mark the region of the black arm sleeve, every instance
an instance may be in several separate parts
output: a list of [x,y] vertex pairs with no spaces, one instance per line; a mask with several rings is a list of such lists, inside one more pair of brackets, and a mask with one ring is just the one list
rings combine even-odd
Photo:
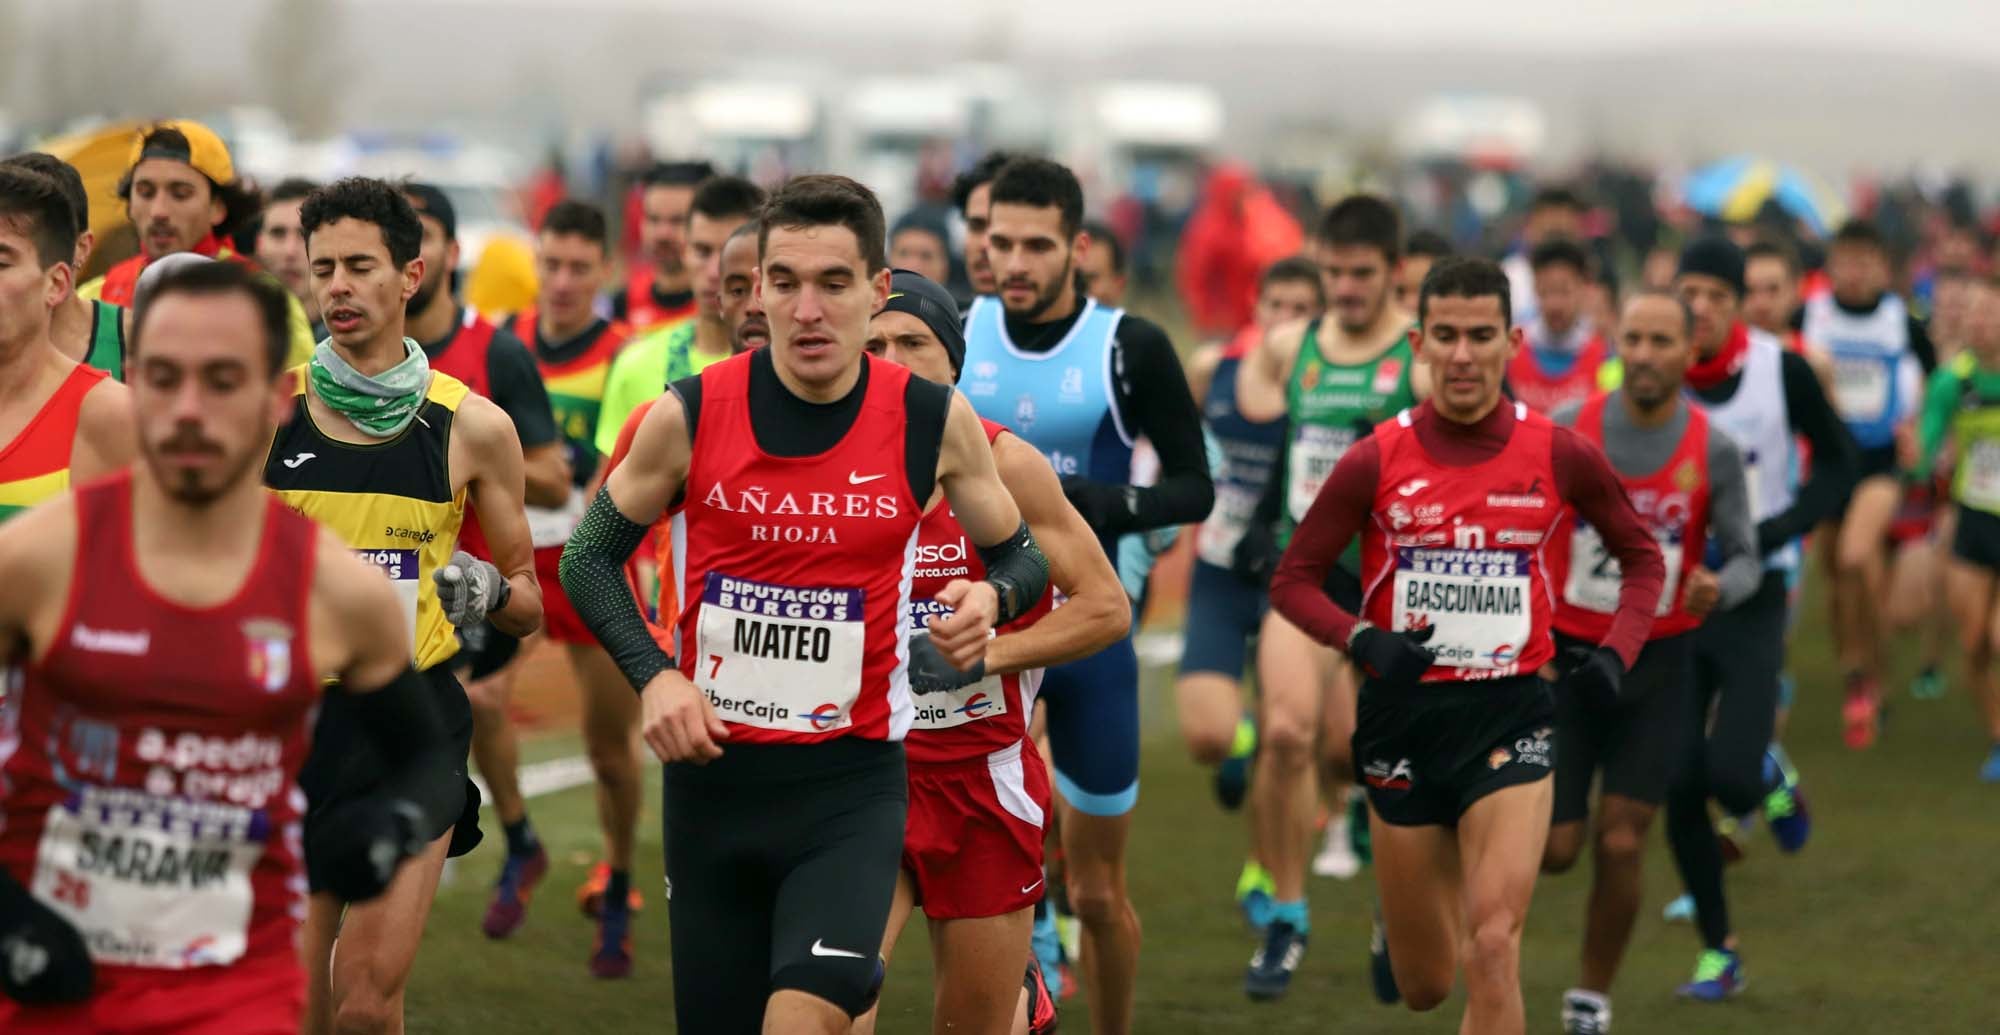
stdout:
[[1803,356],[1787,351],[1782,357],[1782,376],[1787,408],[1792,429],[1807,440],[1811,448],[1810,476],[1800,488],[1789,508],[1757,523],[1758,552],[1767,553],[1805,533],[1840,510],[1854,487],[1859,467],[1857,447],[1820,386],[1820,382]]
[[913,496],[920,504],[927,504],[935,488],[943,436],[951,404],[953,389],[912,375],[908,382],[905,394],[906,424],[905,431],[906,472]]
[[1926,377],[1935,372],[1938,365],[1938,354],[1934,343],[1928,334],[1926,325],[1914,315],[1907,316],[1908,338],[1911,350],[1918,360]]
[[429,778],[429,774],[454,768],[451,756],[452,739],[445,724],[432,684],[411,666],[379,689],[355,693],[354,713],[358,722],[372,739],[392,768],[385,782],[395,795],[416,804],[432,820],[454,818],[463,805],[461,784]]
[[987,581],[995,587],[1000,602],[996,626],[1005,624],[1019,617],[1039,601],[1047,587],[1049,567],[1046,559],[1024,519],[1013,535],[1000,543],[989,546],[975,544],[976,551],[986,569]]
[[488,377],[494,402],[513,420],[523,450],[532,449],[557,442],[558,436],[547,391],[532,355],[516,335],[506,329],[496,329],[487,354]]
[[1114,376],[1117,390],[1116,406],[1129,433],[1149,439],[1160,459],[1161,473],[1156,485],[1127,491],[1125,507],[1105,508],[1103,525],[1095,530],[1102,536],[1205,521],[1213,505],[1214,489],[1202,433],[1202,422],[1179,359],[1168,336],[1156,324],[1127,314],[1119,324]]
[[635,690],[642,691],[653,678],[676,664],[673,659],[662,650],[649,631],[622,570],[624,565],[644,537],[647,528],[628,519],[618,509],[606,489],[601,487],[564,549],[558,569],[562,587],[585,626],[604,647]]

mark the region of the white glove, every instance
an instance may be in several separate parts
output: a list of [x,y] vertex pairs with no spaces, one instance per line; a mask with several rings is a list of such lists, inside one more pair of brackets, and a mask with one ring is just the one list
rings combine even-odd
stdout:
[[478,559],[463,551],[456,551],[446,565],[440,567],[433,574],[440,606],[446,618],[452,625],[461,629],[478,625],[491,612],[503,608],[511,594],[511,586],[494,564]]

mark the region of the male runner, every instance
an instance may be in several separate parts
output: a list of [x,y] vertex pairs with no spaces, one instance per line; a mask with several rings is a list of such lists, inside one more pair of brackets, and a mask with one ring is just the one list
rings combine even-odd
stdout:
[[[1650,626],[1665,574],[1658,549],[1602,454],[1580,436],[1503,397],[1500,383],[1523,334],[1510,323],[1508,280],[1495,263],[1452,258],[1437,263],[1424,284],[1412,339],[1437,382],[1431,399],[1380,425],[1341,457],[1294,535],[1272,583],[1271,604],[1319,643],[1341,647],[1365,673],[1353,745],[1373,808],[1371,836],[1389,953],[1397,986],[1413,1010],[1431,1010],[1449,996],[1462,961],[1468,998],[1462,1031],[1499,1035],[1526,1031],[1518,974],[1519,942],[1543,851],[1551,807],[1553,702],[1539,670],[1551,664],[1572,692],[1599,699],[1614,697]],[[1543,546],[1573,509],[1596,529],[1623,570],[1614,614],[1601,640],[1556,655],[1550,636],[1554,567],[1545,565]],[[1364,603],[1359,613],[1338,606],[1323,586],[1356,535],[1363,541]]]
[[690,208],[697,186],[714,175],[714,168],[706,161],[657,163],[643,175],[640,187],[640,246],[647,263],[630,269],[626,284],[611,294],[612,316],[644,335],[694,314],[696,301],[685,259]]
[[1830,354],[1834,369],[1834,403],[1859,449],[1858,481],[1847,504],[1820,536],[1821,558],[1833,582],[1828,598],[1836,649],[1846,673],[1847,692],[1843,712],[1846,744],[1857,751],[1873,744],[1878,732],[1883,657],[1881,613],[1887,590],[1887,536],[1904,490],[1897,471],[1895,437],[1898,427],[1912,420],[1920,405],[1924,379],[1936,368],[1936,353],[1922,324],[1890,290],[1891,268],[1886,243],[1874,225],[1856,219],[1840,227],[1831,243],[1826,265],[1832,292],[1807,301],[1802,324],[1804,339]]
[[1405,311],[1413,311],[1420,293],[1422,282],[1436,261],[1456,253],[1449,239],[1432,230],[1422,229],[1411,233],[1405,243],[1396,279],[1394,300],[1397,307]]
[[925,206],[904,214],[892,227],[889,242],[889,260],[892,268],[910,270],[941,286],[949,280],[951,256],[947,231],[935,208]]
[[1083,224],[1084,232],[1090,236],[1092,246],[1078,254],[1077,265],[1084,293],[1102,306],[1121,308],[1125,305],[1129,280],[1125,247],[1111,226],[1098,221],[1088,221]]
[[1534,250],[1546,241],[1559,238],[1580,241],[1586,238],[1585,225],[1588,209],[1581,196],[1565,186],[1546,186],[1539,189],[1531,199],[1521,227],[1519,248],[1500,262],[1510,281],[1514,318],[1518,325],[1525,326],[1537,316],[1538,304],[1534,289],[1534,274],[1531,257]]
[[[735,176],[710,177],[692,191],[679,237],[684,250],[680,268],[694,300],[691,316],[635,338],[612,367],[605,388],[593,447],[599,456],[610,456],[620,429],[637,406],[660,395],[671,382],[696,374],[711,364],[728,358],[737,351],[721,312],[719,254],[729,235],[754,217],[766,198],[763,189]],[[652,188],[649,197],[670,197],[666,188]]]
[[758,220],[752,218],[737,226],[725,242],[720,258],[721,287],[720,306],[722,317],[730,332],[732,351],[737,353],[766,347],[770,340],[769,326],[756,294]]
[[[1340,458],[1375,424],[1414,404],[1428,389],[1428,372],[1415,363],[1410,314],[1392,303],[1402,233],[1398,214],[1388,200],[1356,194],[1329,207],[1317,231],[1321,280],[1330,288],[1324,317],[1276,329],[1238,375],[1238,405],[1263,413],[1280,406],[1291,422],[1277,469],[1239,550],[1242,568],[1269,571],[1272,561],[1249,555],[1273,552],[1265,529],[1274,529],[1276,548],[1283,548]],[[1245,976],[1245,994],[1261,1000],[1283,996],[1309,942],[1310,918],[1305,887],[1317,785],[1322,785],[1335,808],[1328,824],[1328,843],[1345,843],[1350,835],[1347,795],[1355,777],[1351,752],[1356,681],[1351,669],[1282,614],[1264,617],[1258,641],[1259,742],[1252,794],[1258,860],[1269,875],[1274,908]],[[1350,610],[1360,609],[1359,549],[1353,549],[1333,577],[1337,598]]]
[[988,153],[954,180],[952,187],[953,202],[965,224],[964,264],[974,297],[996,294],[999,282],[985,244],[991,215],[991,185],[1000,170],[1015,157],[1003,150]]
[[1928,479],[1947,440],[1957,456],[1950,495],[1957,508],[1957,525],[1947,569],[1948,596],[1956,624],[1966,683],[1980,709],[1992,746],[1979,772],[1983,782],[2000,782],[2000,693],[1993,676],[1994,649],[2000,638],[2000,541],[2000,284],[1987,279],[1971,289],[1965,323],[1965,349],[1931,377],[1914,455],[1906,458],[1912,480]]
[[[1805,359],[1739,319],[1745,279],[1742,252],[1725,238],[1707,236],[1688,245],[1681,258],[1673,290],[1695,312],[1695,362],[1687,372],[1688,389],[1716,427],[1733,439],[1740,450],[1765,573],[1763,583],[1746,602],[1718,613],[1693,634],[1695,680],[1690,712],[1697,734],[1667,798],[1668,835],[1682,881],[1694,901],[1705,950],[1681,995],[1713,1002],[1734,994],[1743,979],[1723,892],[1722,857],[1707,802],[1713,796],[1731,816],[1761,809],[1782,850],[1797,851],[1811,830],[1795,774],[1769,754],[1784,654],[1789,576],[1798,566],[1798,539],[1820,519],[1839,510],[1853,483],[1854,447]],[[1810,476],[1800,484],[1794,442],[1802,437],[1812,452]]]
[[1579,244],[1567,238],[1552,238],[1536,246],[1530,254],[1537,314],[1524,323],[1526,347],[1510,362],[1507,381],[1514,398],[1540,413],[1549,414],[1565,404],[1579,402],[1597,391],[1599,370],[1608,356],[1604,338],[1584,310],[1594,279],[1590,254]]
[[[1074,274],[1076,259],[1088,247],[1081,229],[1084,196],[1071,170],[1049,160],[1025,158],[1009,162],[986,187],[991,212],[984,243],[1000,295],[975,300],[968,319],[964,392],[983,417],[1007,425],[1051,460],[1067,496],[1114,558],[1120,536],[1202,520],[1212,508],[1213,494],[1199,419],[1171,342],[1156,325],[1078,295]],[[1083,962],[1097,1032],[1129,1031],[1140,937],[1123,876],[1125,845],[1138,789],[1138,661],[1128,638],[1089,658],[1048,669],[1042,688],[1059,798],[1059,824],[1069,902],[1083,926]],[[1130,485],[1132,445],[1141,435],[1152,442],[1162,464],[1159,480],[1145,488]]]
[[[560,507],[572,491],[568,444],[558,435],[548,395],[534,358],[513,332],[496,326],[457,300],[453,287],[460,255],[454,206],[443,192],[430,184],[411,182],[401,188],[422,223],[423,279],[405,307],[405,333],[419,342],[433,371],[456,378],[475,394],[489,398],[508,415],[522,445],[526,504],[539,507]],[[518,743],[506,710],[520,665],[520,641],[497,632],[488,624],[472,628],[462,637],[465,649],[452,660],[460,670],[473,716],[472,751],[505,834],[507,853],[481,928],[490,937],[506,937],[525,920],[525,903],[546,871],[549,861],[532,827],[518,781]],[[475,513],[468,513],[460,529],[459,547],[477,559],[492,559]]]
[[14,165],[0,166],[0,521],[63,492],[66,487],[125,464],[134,454],[133,426],[124,388],[102,371],[82,364],[62,354],[51,340],[51,313],[71,292],[77,233],[72,209],[58,181]]
[[[537,628],[541,610],[521,497],[524,481],[520,448],[507,415],[451,377],[430,371],[423,349],[404,335],[406,304],[422,282],[421,222],[394,185],[351,177],[319,189],[301,207],[315,293],[331,334],[291,385],[296,409],[272,440],[263,479],[288,505],[323,523],[394,583],[402,622],[413,631],[414,659],[445,717],[453,741],[448,760],[422,777],[459,791],[452,808],[430,814],[420,863],[404,868],[383,896],[366,904],[346,905],[308,852],[307,873],[313,892],[304,930],[309,988],[308,1031],[400,1032],[402,994],[446,855],[466,853],[478,843],[478,795],[464,774],[471,733],[470,708],[448,662],[460,647],[455,632],[490,619],[499,631],[520,637]],[[334,823],[343,804],[381,785],[380,760],[359,741],[352,710],[336,695],[321,710],[310,755],[298,781],[308,797],[307,832]],[[497,565],[454,551],[466,507],[475,508]]]
[[[1045,457],[1000,425],[983,420],[1000,475],[1049,558],[1051,594],[989,645],[984,665],[964,674],[938,661],[926,635],[914,632],[909,643],[913,689],[919,696],[917,718],[905,742],[909,758],[910,798],[901,876],[883,944],[886,961],[914,907],[928,917],[935,970],[933,1029],[938,1032],[1053,1031],[1056,1006],[1029,951],[1034,904],[1042,898],[1044,819],[1050,800],[1047,769],[1027,729],[1044,667],[1091,655],[1125,636],[1133,617],[1121,584],[1088,525],[1067,501]],[[954,299],[942,286],[909,271],[893,272],[889,302],[871,322],[868,351],[940,384],[955,383],[963,367],[964,340]],[[933,601],[952,579],[984,575],[975,556],[968,555],[964,530],[941,499],[932,499],[920,528],[911,598],[912,627],[942,610]],[[856,1022],[857,1033],[874,1031],[873,1012]],[[1062,594],[1063,606],[1050,610],[1055,593]]]
[[[50,334],[59,351],[76,362],[104,371],[114,379],[123,382],[127,310],[109,303],[80,297],[72,287],[52,311]],[[84,269],[94,249],[94,235],[89,228],[89,195],[76,168],[46,153],[29,152],[11,157],[1,164],[22,168],[51,178],[61,189],[76,217],[76,242],[70,267],[73,272]]]
[[[1615,699],[1583,699],[1568,683],[1556,687],[1558,765],[1552,823],[1542,867],[1545,873],[1567,872],[1584,849],[1593,783],[1602,772],[1598,814],[1591,838],[1595,859],[1578,986],[1565,993],[1562,1012],[1565,1035],[1608,1035],[1612,1017],[1609,993],[1642,902],[1642,862],[1649,828],[1693,731],[1688,697],[1693,676],[1689,634],[1714,607],[1732,608],[1753,594],[1763,578],[1739,452],[1734,443],[1682,398],[1683,378],[1692,356],[1693,313],[1671,292],[1643,289],[1628,300],[1615,336],[1623,387],[1561,408],[1552,418],[1603,450],[1662,552],[1667,577],[1650,633]],[[1558,653],[1597,642],[1608,629],[1620,591],[1620,569],[1591,525],[1560,528],[1551,543],[1552,570],[1567,570],[1553,619]],[[1706,567],[1706,544],[1716,542],[1720,570]]]
[[289,292],[299,300],[314,328],[315,339],[325,335],[312,292],[304,238],[299,221],[299,211],[305,199],[319,185],[312,181],[294,177],[280,181],[271,191],[259,219],[256,236],[255,259],[268,271],[278,278]]
[[[1255,322],[1226,344],[1203,346],[1190,358],[1187,371],[1192,394],[1201,399],[1205,425],[1223,460],[1215,476],[1216,505],[1197,531],[1182,654],[1174,695],[1182,738],[1196,762],[1216,767],[1215,790],[1225,809],[1239,808],[1248,789],[1248,767],[1257,732],[1245,709],[1241,687],[1250,648],[1267,608],[1262,577],[1243,579],[1234,570],[1238,544],[1245,538],[1257,506],[1275,472],[1286,430],[1281,405],[1261,411],[1241,405],[1236,387],[1253,351],[1273,329],[1315,317],[1325,306],[1318,267],[1311,261],[1297,257],[1277,262],[1262,275]],[[1252,856],[1239,892],[1257,924],[1268,922],[1269,880]]]
[[[271,1035],[298,1031],[305,987],[296,945],[303,878],[297,778],[324,676],[336,677],[382,762],[402,775],[439,763],[449,741],[435,705],[414,670],[392,589],[358,563],[332,536],[266,494],[253,471],[291,398],[279,375],[289,342],[285,291],[232,263],[203,263],[169,272],[143,299],[133,338],[134,387],[125,420],[143,428],[142,464],[58,496],[0,529],[0,635],[20,677],[0,710],[0,955],[0,1027],[11,1033],[134,1032]],[[309,843],[321,869],[354,899],[373,897],[423,841],[414,835],[440,801],[418,781],[352,803]]]
[[[570,599],[643,699],[645,741],[667,765],[665,813],[677,1024],[682,1031],[841,1033],[872,1003],[883,972],[877,955],[893,897],[908,795],[901,740],[914,721],[906,633],[922,504],[938,486],[987,567],[987,581],[952,580],[935,599],[955,614],[928,620],[932,644],[952,666],[970,670],[984,655],[990,630],[1027,612],[1045,589],[1047,564],[994,470],[992,451],[972,409],[947,389],[862,353],[870,317],[889,296],[881,207],[867,187],[840,176],[802,176],[778,190],[763,212],[760,293],[772,326],[773,343],[677,382],[646,414],[627,460],[613,469],[566,549],[561,572]],[[621,565],[669,504],[686,515],[687,555],[675,661],[652,638],[625,584]]]

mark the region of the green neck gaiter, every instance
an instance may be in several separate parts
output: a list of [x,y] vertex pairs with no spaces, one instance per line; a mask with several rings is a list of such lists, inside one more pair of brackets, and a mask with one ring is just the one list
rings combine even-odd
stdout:
[[422,405],[431,379],[427,355],[414,340],[405,337],[406,358],[396,366],[372,378],[357,371],[336,353],[329,338],[319,343],[308,369],[313,391],[321,401],[370,437],[389,439],[401,433],[416,416]]

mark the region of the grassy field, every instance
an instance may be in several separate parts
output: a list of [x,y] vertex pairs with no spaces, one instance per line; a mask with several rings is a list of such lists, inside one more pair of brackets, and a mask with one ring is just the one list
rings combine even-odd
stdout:
[[[1808,786],[1817,822],[1813,842],[1800,857],[1780,857],[1761,834],[1747,861],[1729,872],[1750,985],[1731,1005],[1699,1006],[1676,1002],[1670,991],[1689,974],[1698,948],[1690,927],[1662,923],[1658,909],[1677,889],[1661,831],[1648,864],[1648,899],[1614,1001],[1620,1035],[1656,1033],[1887,1032],[1972,1033],[2000,1031],[1991,1002],[2000,925],[2000,789],[1977,784],[1974,772],[1985,748],[1970,702],[1957,690],[1941,702],[1914,702],[1899,688],[1884,741],[1869,753],[1851,754],[1839,745],[1837,681],[1819,610],[1804,621],[1795,654],[1802,693],[1789,744]],[[1146,677],[1143,791],[1134,829],[1130,884],[1146,931],[1137,1028],[1140,1032],[1436,1032],[1457,1030],[1459,1003],[1422,1016],[1377,1006],[1367,992],[1365,958],[1371,878],[1313,883],[1314,942],[1287,1001],[1252,1005],[1239,988],[1253,943],[1228,898],[1245,843],[1241,818],[1220,812],[1208,791],[1207,772],[1187,760],[1174,734],[1169,669],[1153,667]],[[501,852],[497,828],[482,848],[458,864],[433,913],[407,1001],[411,1033],[673,1031],[656,785],[642,823],[640,869],[649,904],[638,925],[636,974],[629,982],[597,983],[584,969],[593,931],[569,898],[598,848],[591,794],[587,787],[537,799],[531,811],[557,862],[527,925],[507,944],[488,943],[477,923]],[[1523,966],[1531,1032],[1556,1032],[1560,993],[1573,982],[1589,873],[1542,881],[1529,919]],[[928,956],[920,924],[907,935],[884,995],[883,1033],[929,1031]],[[574,738],[555,732],[529,744],[536,758],[576,752]],[[1064,1030],[1088,1032],[1086,1002],[1065,1001]]]

